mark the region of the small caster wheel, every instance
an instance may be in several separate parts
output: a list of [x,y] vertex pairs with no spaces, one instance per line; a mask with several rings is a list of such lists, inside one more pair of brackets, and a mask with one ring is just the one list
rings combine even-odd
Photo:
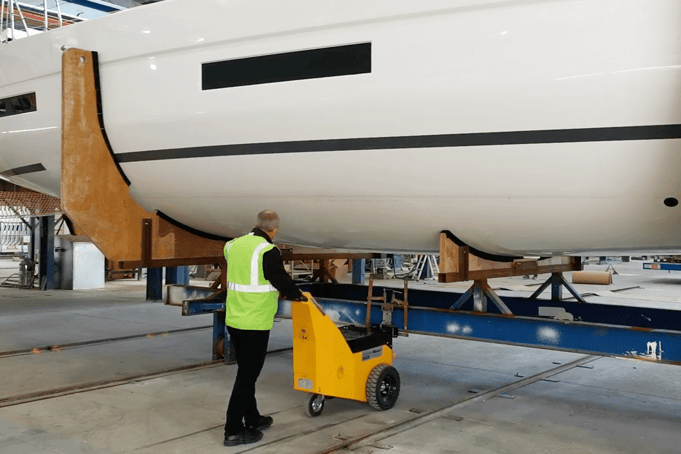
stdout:
[[305,413],[308,417],[315,417],[319,416],[322,412],[324,407],[324,396],[319,394],[313,394],[307,399],[304,407]]
[[369,404],[372,408],[380,411],[392,408],[398,399],[400,388],[400,378],[398,372],[393,366],[386,364],[381,364],[372,369],[367,380],[366,387],[366,397]]

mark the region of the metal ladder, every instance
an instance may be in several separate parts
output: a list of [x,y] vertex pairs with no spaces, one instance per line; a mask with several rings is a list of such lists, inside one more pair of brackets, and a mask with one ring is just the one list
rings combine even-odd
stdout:
[[439,268],[437,259],[435,255],[421,255],[418,259],[415,272],[414,279],[416,281],[420,280],[423,271],[426,266],[430,271],[431,276],[436,279],[439,273]]

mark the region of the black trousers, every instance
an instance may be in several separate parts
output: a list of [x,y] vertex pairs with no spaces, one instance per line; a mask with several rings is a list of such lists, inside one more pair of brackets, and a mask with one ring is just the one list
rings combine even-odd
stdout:
[[270,331],[252,330],[242,330],[227,326],[228,331],[235,350],[238,369],[226,414],[225,436],[232,435],[242,431],[245,426],[255,426],[260,416],[256,403],[255,392],[255,384],[263,367],[266,355]]

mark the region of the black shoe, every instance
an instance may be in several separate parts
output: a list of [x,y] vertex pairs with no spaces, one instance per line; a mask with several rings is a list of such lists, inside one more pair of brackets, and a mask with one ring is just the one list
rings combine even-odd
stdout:
[[270,416],[260,416],[257,422],[254,426],[250,426],[251,429],[254,429],[260,431],[264,430],[270,427],[273,423],[273,418]]
[[257,442],[262,439],[263,433],[258,430],[252,429],[250,428],[246,428],[239,433],[234,435],[226,436],[223,443],[224,446],[234,446],[242,444],[248,444]]

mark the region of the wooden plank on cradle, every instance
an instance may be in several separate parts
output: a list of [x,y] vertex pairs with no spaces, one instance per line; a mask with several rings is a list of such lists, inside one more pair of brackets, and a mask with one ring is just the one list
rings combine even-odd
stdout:
[[196,265],[210,265],[220,263],[224,263],[224,257],[216,256],[210,257],[189,258],[169,259],[152,259],[149,263],[149,265],[144,265],[141,260],[122,260],[116,262],[118,269],[127,270],[142,267],[156,268],[159,267],[170,267]]
[[340,253],[328,252],[316,254],[317,253],[303,253],[299,254],[284,250],[282,253],[282,261],[296,261],[319,260],[348,259],[369,259],[374,258],[374,253]]
[[513,262],[503,262],[493,261],[481,258],[473,254],[469,254],[469,271],[475,271],[497,269],[511,269],[513,265]]

